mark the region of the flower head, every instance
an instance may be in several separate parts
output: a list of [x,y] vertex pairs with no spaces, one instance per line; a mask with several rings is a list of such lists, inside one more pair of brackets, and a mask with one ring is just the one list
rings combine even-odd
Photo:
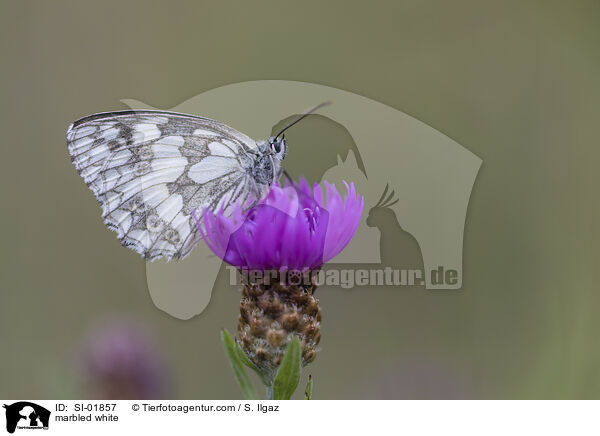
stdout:
[[334,185],[324,182],[324,191],[318,183],[312,187],[302,178],[298,184],[281,187],[273,186],[268,196],[246,214],[238,204],[231,216],[225,216],[223,211],[216,214],[204,209],[202,216],[202,223],[198,222],[198,228],[210,249],[218,256],[233,266],[254,269],[302,270],[317,269],[340,253],[351,240],[358,227],[364,204],[364,198],[357,193],[353,184],[344,183],[348,194],[343,198]]
[[353,237],[358,227],[365,201],[356,191],[354,185],[345,183],[347,194],[343,198],[334,185],[324,182],[324,190],[317,183],[311,187],[303,178],[299,183],[282,187],[274,186],[264,200],[245,213],[238,204],[232,216],[225,216],[223,211],[214,214],[206,209],[202,215],[202,223],[197,220],[199,230],[210,249],[223,260],[236,267],[266,271],[276,270],[277,280],[249,280],[243,285],[238,322],[237,341],[247,358],[255,364],[264,380],[271,383],[281,363],[287,346],[294,336],[300,339],[302,365],[307,365],[315,359],[320,338],[321,313],[317,299],[313,296],[316,285],[311,275],[301,283],[294,279],[299,271],[312,273],[343,250]]
[[150,338],[142,327],[126,319],[113,319],[99,325],[86,337],[81,346],[79,360],[82,379],[88,397],[104,400],[113,399],[149,399],[162,398],[168,391],[168,377],[166,364]]

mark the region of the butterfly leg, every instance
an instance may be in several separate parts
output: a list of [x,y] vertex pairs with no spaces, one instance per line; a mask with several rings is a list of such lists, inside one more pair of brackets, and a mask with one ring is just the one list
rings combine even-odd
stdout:
[[294,181],[287,171],[284,168],[282,171],[284,175],[288,180],[292,186],[294,185]]

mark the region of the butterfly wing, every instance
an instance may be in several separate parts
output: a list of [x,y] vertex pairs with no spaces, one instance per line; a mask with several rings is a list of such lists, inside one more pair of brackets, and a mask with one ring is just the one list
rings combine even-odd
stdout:
[[161,111],[121,111],[88,116],[73,123],[67,133],[68,149],[75,167],[101,204],[103,220],[108,227],[116,232],[121,243],[132,248],[146,258],[152,260],[161,257],[175,259],[184,258],[201,238],[191,211],[202,211],[205,207],[215,211],[223,209],[228,214],[236,202],[245,205],[258,201],[262,194],[247,169],[251,167],[258,150],[254,140],[224,124],[207,118]]

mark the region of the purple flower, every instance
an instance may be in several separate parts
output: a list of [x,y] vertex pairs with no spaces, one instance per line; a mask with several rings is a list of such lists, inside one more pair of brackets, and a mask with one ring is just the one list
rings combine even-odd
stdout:
[[126,399],[155,399],[164,397],[168,390],[168,379],[166,366],[154,343],[140,326],[125,319],[115,319],[97,326],[85,339],[80,350],[80,362],[86,396],[93,399],[105,400]]
[[261,270],[275,269],[282,270],[296,270],[317,269],[340,253],[352,239],[358,227],[364,205],[364,198],[357,193],[353,184],[344,183],[348,194],[343,198],[334,185],[324,182],[324,192],[318,183],[311,188],[304,178],[299,183],[282,187],[273,186],[268,196],[246,214],[238,204],[231,216],[225,216],[223,210],[215,215],[207,209],[202,212],[202,223],[197,220],[199,230],[210,249],[219,257],[233,266]]

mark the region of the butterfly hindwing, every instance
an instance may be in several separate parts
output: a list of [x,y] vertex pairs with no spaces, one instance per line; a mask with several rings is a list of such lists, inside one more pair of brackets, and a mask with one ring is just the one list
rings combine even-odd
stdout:
[[75,122],[67,131],[67,141],[70,155],[75,167],[100,203],[105,224],[116,232],[121,243],[132,248],[150,260],[160,257],[179,259],[186,256],[200,239],[192,213],[207,208],[216,211],[222,208],[227,212],[237,202],[243,205],[256,201],[260,195],[252,178],[247,170],[256,155],[257,145],[252,139],[222,123],[205,118],[160,111],[123,111],[89,116]]

